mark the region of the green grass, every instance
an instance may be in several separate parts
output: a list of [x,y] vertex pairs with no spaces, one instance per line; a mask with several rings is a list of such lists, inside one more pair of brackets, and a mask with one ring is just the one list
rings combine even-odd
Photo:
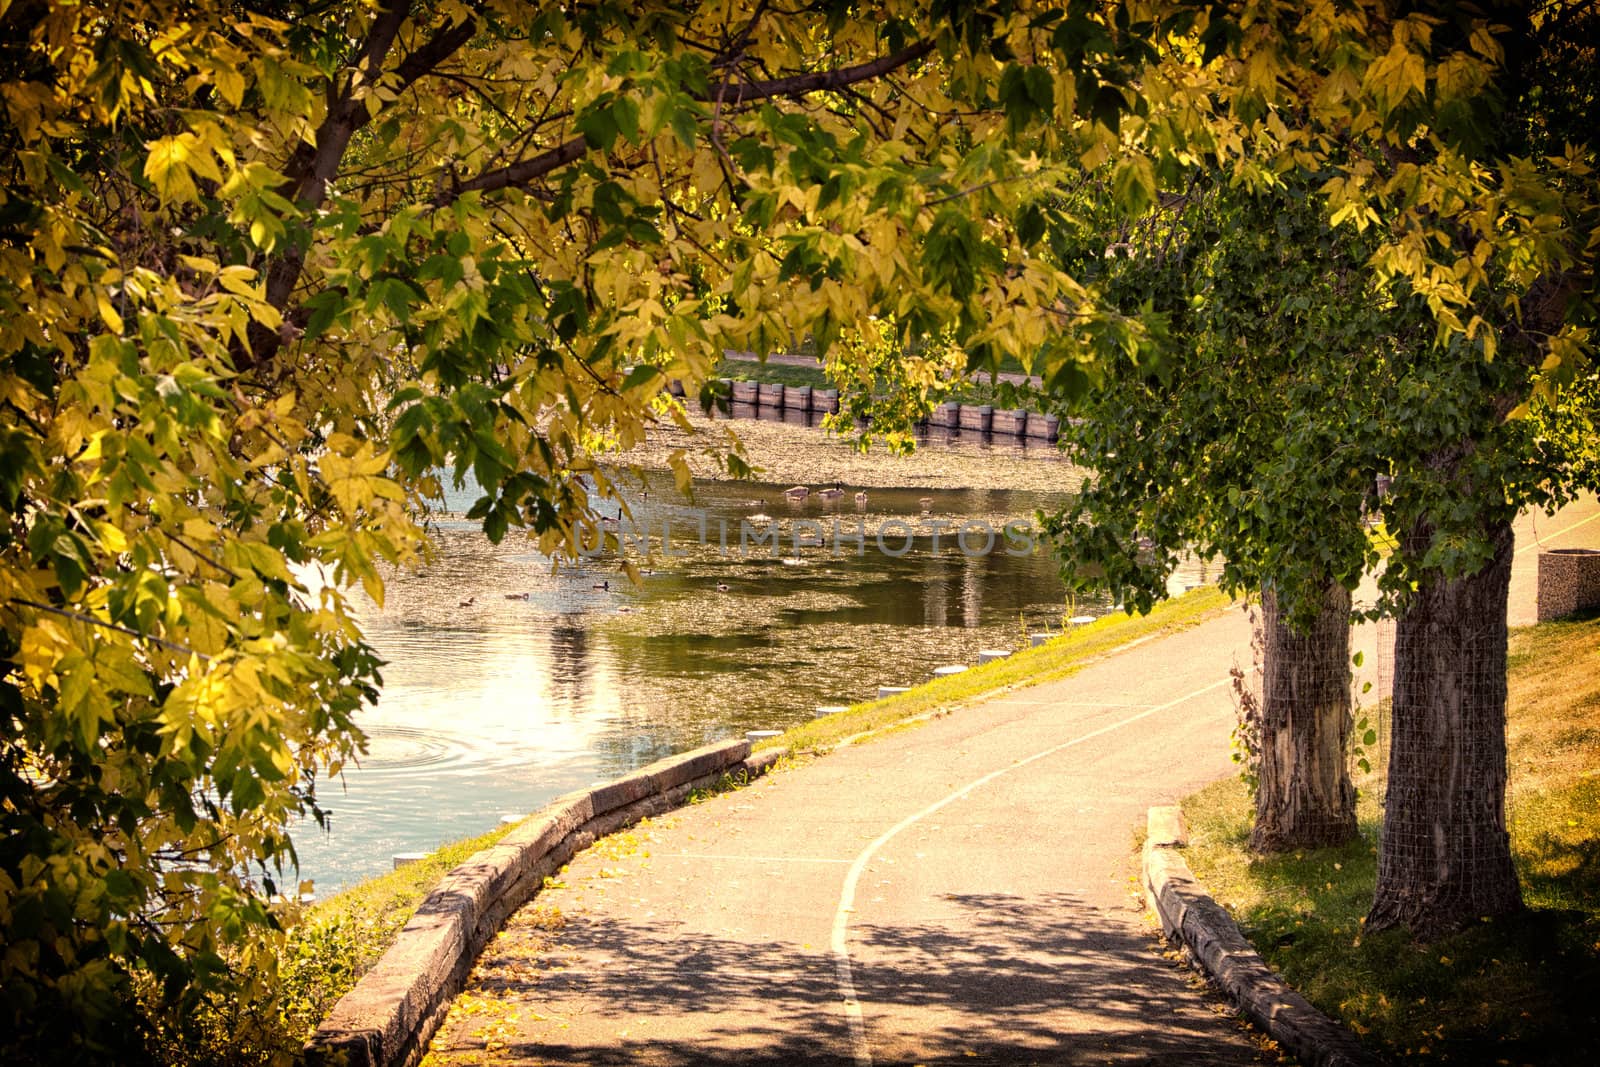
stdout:
[[1230,605],[1227,597],[1211,586],[1158,605],[1148,616],[1110,615],[1068,632],[1039,647],[1022,650],[1005,659],[915,687],[905,693],[852,706],[847,710],[791,729],[757,747],[786,747],[796,752],[823,751],[847,737],[900,725],[929,713],[954,707],[988,692],[1049,681],[1069,675],[1129,642],[1189,628],[1214,616]]
[[422,859],[386,873],[362,881],[309,908],[302,921],[290,931],[286,950],[280,961],[280,1008],[286,1050],[297,1050],[337,1001],[377,962],[418,907],[443,876],[477,852],[497,842],[511,827],[503,826],[483,835],[446,844]]
[[1507,733],[1511,776],[1508,808],[1512,845],[1529,910],[1521,916],[1480,924],[1429,945],[1415,943],[1404,930],[1367,935],[1362,924],[1374,888],[1382,779],[1378,772],[1359,779],[1361,839],[1344,847],[1272,857],[1253,857],[1246,848],[1252,814],[1250,798],[1236,778],[1219,782],[1182,801],[1192,831],[1187,857],[1201,883],[1231,912],[1271,966],[1319,1007],[1343,1020],[1386,1058],[1409,1063],[1528,1064],[1595,1062],[1600,1050],[1600,805],[1600,619],[1540,625],[1512,632]]
[[750,381],[762,384],[779,384],[799,386],[810,386],[821,389],[832,387],[820,366],[797,366],[741,360],[724,359],[719,361],[712,373],[712,377],[728,378],[739,381]]
[[446,844],[420,860],[360,882],[311,907],[290,933],[287,949],[281,962],[283,1010],[291,1028],[306,1036],[334,1004],[375,963],[429,893],[446,874],[475,853],[497,842],[512,827],[502,826],[483,835]]
[[496,842],[510,827],[500,827],[490,833],[445,845],[422,860],[362,882],[306,909],[288,932],[278,957],[276,1001],[247,1002],[214,999],[185,1021],[170,1020],[157,1013],[152,1017],[151,1054],[154,1060],[174,1067],[205,1064],[276,1065],[296,1062],[305,1040],[339,1000],[376,962],[438,881],[472,854]]

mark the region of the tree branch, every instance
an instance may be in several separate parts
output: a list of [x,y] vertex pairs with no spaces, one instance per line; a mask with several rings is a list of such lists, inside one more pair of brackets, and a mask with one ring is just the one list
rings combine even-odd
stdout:
[[[311,144],[300,146],[285,169],[297,206],[308,215],[324,203],[329,184],[338,172],[353,136],[371,122],[372,115],[354,93],[358,85],[374,86],[381,78],[384,64],[405,21],[410,14],[411,0],[387,0],[356,57],[357,72],[331,105]],[[401,91],[438,67],[476,34],[476,19],[469,17],[465,22],[449,24],[401,61],[395,72]],[[266,300],[277,310],[284,311],[304,269],[306,249],[293,243],[272,261],[266,272]],[[280,335],[253,322],[249,333],[250,351],[233,354],[240,370],[269,361],[284,341]]]
[[581,136],[569,140],[539,155],[481,175],[461,183],[454,189],[442,190],[431,200],[435,207],[447,207],[463,193],[477,191],[491,192],[510,187],[524,185],[575,161],[586,152],[586,140]]
[[923,40],[895,53],[855,66],[778,78],[763,82],[742,83],[736,86],[720,85],[715,91],[695,98],[708,102],[722,102],[737,105],[747,102],[778,97],[798,97],[821,91],[842,89],[856,83],[880,77],[928,55],[936,44],[931,40]]
[[[862,81],[873,79],[920,59],[932,51],[935,42],[926,39],[890,55],[860,65],[751,83],[736,84],[722,83],[713,90],[695,97],[702,102],[734,105],[778,97],[798,97],[821,91],[842,89]],[[524,185],[579,159],[587,151],[584,138],[576,137],[533,157],[499,169],[483,173],[451,190],[443,190],[431,200],[435,208],[448,206],[463,193],[476,191],[489,192]]]
[[10,597],[9,603],[25,606],[72,620],[118,632],[144,641],[169,651],[196,656],[202,660],[210,660],[210,656],[198,652],[181,644],[150,635],[138,630],[102,620],[86,614],[18,597]]

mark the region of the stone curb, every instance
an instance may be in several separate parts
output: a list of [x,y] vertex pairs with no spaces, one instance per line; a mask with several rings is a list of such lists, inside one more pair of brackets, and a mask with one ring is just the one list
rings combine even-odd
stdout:
[[1200,886],[1179,850],[1187,844],[1187,830],[1179,807],[1151,807],[1148,812],[1148,830],[1143,852],[1143,881],[1150,907],[1156,912],[1167,938],[1181,946],[1198,969],[1226,994],[1244,1015],[1302,1062],[1319,1067],[1380,1067],[1386,1062],[1362,1046],[1348,1030],[1318,1010],[1268,967],[1228,914]]
[[537,894],[545,879],[598,838],[684,804],[693,792],[716,787],[725,774],[748,781],[768,771],[787,751],[774,748],[752,755],[748,739],[712,744],[653,763],[622,778],[557,798],[490,846],[451,870],[425,899],[382,957],[332,1009],[302,1050],[305,1063],[351,1067],[410,1067],[420,1060],[477,957],[509,915]]

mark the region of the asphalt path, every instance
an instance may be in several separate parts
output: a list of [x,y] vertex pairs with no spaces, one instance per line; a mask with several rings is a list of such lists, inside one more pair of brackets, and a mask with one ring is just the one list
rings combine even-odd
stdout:
[[[482,956],[434,1043],[430,1062],[561,1064],[1240,1064],[1262,1058],[1260,1042],[1159,943],[1138,892],[1132,834],[1149,805],[1168,803],[1234,770],[1227,746],[1235,711],[1228,670],[1250,664],[1249,621],[1240,609],[1202,626],[1125,650],[1064,680],[1018,690],[780,771],[743,790],[715,797],[605,841],[575,859],[561,879],[515,916]],[[1591,498],[1556,515],[1519,521],[1509,615],[1513,624],[1531,623],[1538,548],[1600,546],[1600,505]]]
[[485,953],[435,1044],[434,1060],[563,1064],[874,1063],[1230,1064],[1255,1062],[1257,1044],[1179,964],[1162,953],[1137,891],[1131,833],[1150,804],[1170,802],[1231,770],[1227,738],[1234,715],[1228,673],[1238,653],[1248,663],[1248,622],[1239,610],[1217,620],[1093,665],[1069,679],[1016,691],[776,774],[750,788],[707,800],[577,857],[558,886],[518,914]]

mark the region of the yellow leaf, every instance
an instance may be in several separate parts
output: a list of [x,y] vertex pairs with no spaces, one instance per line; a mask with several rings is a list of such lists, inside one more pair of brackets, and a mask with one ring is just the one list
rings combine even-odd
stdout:
[[52,619],[41,618],[35,624],[24,629],[19,650],[19,661],[25,675],[37,690],[56,683],[56,664],[70,644],[65,635]]
[[246,84],[243,74],[237,68],[224,64],[220,64],[212,70],[212,80],[218,92],[230,106],[237,108],[241,103]]
[[216,528],[210,523],[203,519],[196,517],[192,517],[183,521],[183,535],[186,540],[196,543],[206,543],[214,540],[217,534]]
[[270,330],[277,330],[282,324],[282,317],[278,309],[264,300],[260,300],[249,303],[250,314],[258,323]]
[[97,520],[92,523],[98,539],[107,552],[113,554],[120,554],[126,551],[128,546],[125,533],[118,527],[109,522]]
[[163,203],[195,200],[198,194],[190,172],[190,151],[182,136],[164,138],[148,143],[149,152],[143,171],[144,175],[152,184]]
[[97,306],[100,316],[110,330],[115,334],[123,334],[125,326],[124,321],[114,308],[105,293],[97,291],[96,296]]
[[226,291],[253,298],[260,298],[261,294],[255,282],[256,272],[251,268],[240,266],[229,266],[222,271],[218,280]]

